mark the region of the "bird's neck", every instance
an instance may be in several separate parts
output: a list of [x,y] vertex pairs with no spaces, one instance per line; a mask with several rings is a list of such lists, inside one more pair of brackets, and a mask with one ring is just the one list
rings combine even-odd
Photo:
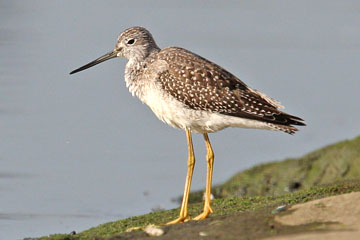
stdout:
[[153,57],[161,50],[158,48],[153,48],[146,57],[135,56],[129,59],[128,63],[126,64],[125,73],[125,79],[126,85],[133,96],[135,95],[141,99],[142,99],[143,93],[143,88],[145,83],[143,82],[141,77],[142,73],[148,62],[150,62]]
[[143,68],[144,62],[145,61],[137,61],[134,59],[129,59],[128,63],[126,64],[125,71],[125,79],[126,85],[133,96],[136,95],[138,95],[138,86],[139,84],[137,80],[142,68]]

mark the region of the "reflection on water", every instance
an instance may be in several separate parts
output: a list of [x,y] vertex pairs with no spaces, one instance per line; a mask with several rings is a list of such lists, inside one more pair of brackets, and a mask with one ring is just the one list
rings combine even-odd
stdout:
[[6,172],[0,172],[0,179],[22,178],[27,178],[33,176],[27,173],[22,173]]
[[101,216],[89,215],[85,215],[77,214],[73,215],[69,214],[68,215],[62,214],[44,214],[26,213],[0,213],[0,220],[34,220],[39,219],[43,221],[46,217],[46,219],[52,218],[61,219],[65,219],[63,220],[69,219],[71,220],[75,218],[98,218]]
[[[237,171],[259,163],[303,154],[313,149],[338,140],[355,136],[360,132],[359,125],[355,120],[360,118],[360,110],[356,99],[360,85],[357,66],[360,61],[360,40],[358,2],[335,4],[327,1],[288,3],[256,4],[252,1],[243,1],[239,4],[216,6],[215,2],[204,6],[201,1],[189,6],[163,1],[164,7],[150,6],[145,2],[131,2],[125,7],[114,1],[111,5],[96,1],[84,3],[69,1],[6,1],[2,6],[0,35],[0,239],[16,239],[62,232],[80,231],[104,222],[148,212],[152,209],[177,207],[171,199],[182,194],[186,167],[186,145],[184,133],[166,126],[155,118],[149,109],[130,96],[123,81],[124,60],[113,60],[70,78],[68,74],[74,68],[113,48],[117,36],[123,29],[136,25],[142,25],[150,29],[160,46],[176,45],[190,49],[224,66],[250,85],[280,100],[287,107],[286,111],[304,118],[309,125],[294,136],[271,132],[228,129],[210,136],[215,152],[214,183],[221,183]],[[194,137],[197,164],[192,189],[204,188],[205,183],[206,165],[204,160],[205,152],[201,136]],[[178,17],[180,8],[187,15],[186,19]]]
[[1,28],[0,31],[1,31],[0,40],[0,45],[7,45],[11,44],[14,39],[16,39],[15,32],[9,29],[5,29]]

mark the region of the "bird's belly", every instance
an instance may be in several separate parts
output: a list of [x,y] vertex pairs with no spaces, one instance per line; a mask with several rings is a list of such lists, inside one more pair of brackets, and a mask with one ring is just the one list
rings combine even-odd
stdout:
[[157,117],[162,121],[173,127],[181,129],[188,129],[194,132],[204,133],[205,132],[214,132],[206,126],[207,116],[203,111],[196,111],[191,109],[165,92],[160,88],[152,86],[153,87],[149,86],[149,88],[141,99],[144,103],[148,105]]
[[258,121],[250,120],[234,117],[223,115],[222,114],[199,110],[195,110],[191,109],[165,92],[160,88],[148,86],[151,89],[147,89],[146,94],[142,95],[141,101],[148,105],[157,117],[162,121],[173,127],[181,129],[187,129],[197,133],[214,132],[221,130],[227,127],[254,128],[269,129],[269,127]]

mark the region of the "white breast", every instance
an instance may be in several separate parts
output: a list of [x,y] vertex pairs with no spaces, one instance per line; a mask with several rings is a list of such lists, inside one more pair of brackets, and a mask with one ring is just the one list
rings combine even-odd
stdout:
[[149,106],[156,116],[162,121],[174,127],[182,129],[186,129],[190,127],[191,123],[189,121],[191,117],[188,115],[190,114],[184,105],[162,90],[155,82],[146,86],[145,85],[146,89],[143,93],[145,94],[139,99]]

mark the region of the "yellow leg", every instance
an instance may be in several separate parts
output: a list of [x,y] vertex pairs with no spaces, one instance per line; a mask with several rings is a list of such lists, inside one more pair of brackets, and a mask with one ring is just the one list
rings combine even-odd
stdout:
[[209,214],[213,212],[210,205],[211,199],[211,190],[212,176],[213,170],[214,154],[207,133],[203,133],[207,151],[207,174],[206,187],[205,198],[204,209],[202,213],[194,218],[194,220],[201,220],[206,218],[210,215]]
[[190,220],[190,218],[188,212],[188,201],[191,183],[192,179],[193,171],[195,163],[195,159],[193,147],[192,138],[190,130],[186,130],[187,141],[188,147],[188,170],[186,178],[185,186],[182,203],[181,206],[179,217],[176,219],[165,224],[168,225],[173,224],[181,222],[185,222],[189,220]]

